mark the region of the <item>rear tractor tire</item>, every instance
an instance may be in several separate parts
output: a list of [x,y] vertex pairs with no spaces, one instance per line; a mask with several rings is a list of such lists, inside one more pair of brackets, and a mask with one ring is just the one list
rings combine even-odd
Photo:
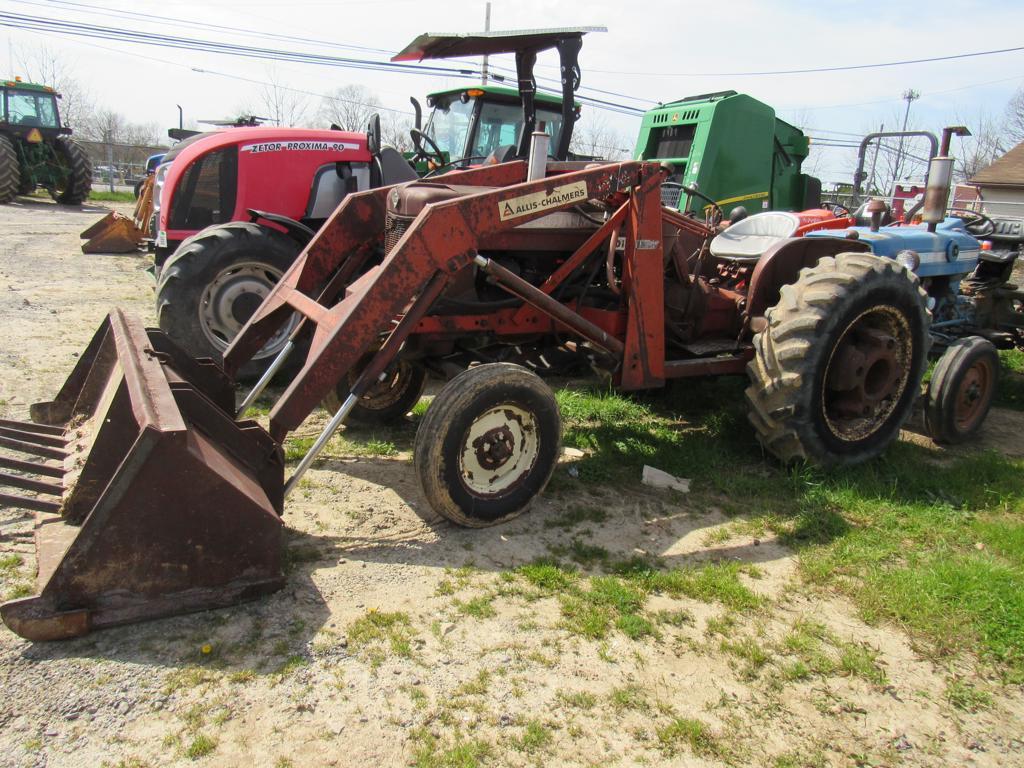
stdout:
[[81,205],[88,197],[91,190],[92,178],[92,167],[89,159],[82,147],[67,136],[58,136],[53,148],[65,170],[67,175],[63,184],[50,189],[51,195],[57,203],[64,205]]
[[0,135],[0,204],[9,203],[18,195],[21,182],[21,171],[16,151],[11,139],[5,135]]
[[537,375],[520,366],[504,363],[491,363],[468,369],[451,380],[432,401],[417,431],[414,450],[414,464],[420,486],[430,505],[448,520],[467,527],[484,527],[506,521],[526,511],[549,482],[560,454],[561,418],[553,392]]
[[[275,229],[249,222],[229,222],[209,227],[185,240],[164,264],[156,290],[156,309],[160,328],[194,357],[209,357],[220,363],[225,350],[299,254],[300,248],[297,242]],[[299,318],[295,314],[238,373],[240,379],[258,378],[286,343]],[[294,366],[303,357],[295,352],[288,361]]]
[[796,282],[782,288],[779,302],[766,313],[767,327],[754,338],[755,356],[747,368],[750,384],[746,392],[750,420],[763,447],[784,462],[803,460],[826,466],[853,464],[878,456],[895,437],[913,409],[927,361],[929,314],[924,293],[916,276],[895,261],[862,253],[843,253],[802,270]]
[[938,443],[949,444],[961,443],[972,437],[981,427],[992,405],[998,379],[1000,360],[995,346],[984,338],[973,336],[958,340],[948,347],[938,361],[927,389],[924,412],[926,432]]

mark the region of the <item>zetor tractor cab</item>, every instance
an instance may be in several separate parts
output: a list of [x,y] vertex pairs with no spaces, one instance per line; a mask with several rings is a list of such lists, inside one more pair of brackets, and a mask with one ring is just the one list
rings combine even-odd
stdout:
[[[408,159],[391,147],[381,147],[379,119],[374,115],[367,134],[328,130],[263,127],[242,127],[187,138],[168,152],[154,179],[155,261],[158,277],[156,302],[160,328],[193,356],[218,358],[307,243],[347,195],[476,164],[502,162],[527,155],[531,132],[542,123],[549,136],[549,157],[566,160],[572,128],[579,114],[571,88],[563,98],[536,93],[531,77],[529,89],[521,93],[504,87],[488,85],[438,91],[427,98],[433,112],[421,129],[421,106],[414,100],[417,127],[410,132],[416,152]],[[242,370],[243,378],[258,374],[286,342],[293,326],[286,324]],[[444,52],[433,52],[431,58],[443,58]]]
[[[708,199],[713,200],[727,218],[738,206],[753,214],[761,210],[794,211],[819,208],[822,187],[818,178],[801,173],[801,166],[809,152],[809,140],[799,129],[776,117],[773,107],[749,96],[730,90],[686,97],[651,109],[643,117],[634,155],[638,159],[661,162],[673,168],[669,178],[662,185],[665,204],[684,212],[703,213]],[[701,194],[684,194],[684,190],[699,190]]]
[[23,82],[17,78],[2,82],[0,93],[2,101],[0,117],[0,203],[8,203],[20,194],[29,194],[39,187],[45,187],[59,204],[80,205],[91,191],[92,169],[90,161],[83,149],[70,138],[71,129],[61,124],[57,101],[60,95],[48,86]]

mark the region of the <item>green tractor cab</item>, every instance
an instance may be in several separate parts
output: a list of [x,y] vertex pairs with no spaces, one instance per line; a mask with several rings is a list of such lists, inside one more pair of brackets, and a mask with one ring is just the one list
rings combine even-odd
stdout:
[[32,193],[37,187],[45,187],[59,204],[79,205],[86,199],[91,188],[92,173],[91,164],[84,150],[70,138],[71,129],[61,123],[57,101],[59,94],[48,86],[21,82],[17,79],[3,81],[0,91],[2,110],[0,114],[0,203],[10,202],[16,195]]
[[[809,139],[797,128],[776,117],[772,107],[749,96],[731,90],[683,98],[651,109],[643,117],[635,151],[635,159],[659,161],[673,168],[669,180],[663,184],[663,203],[684,212],[702,212],[708,198],[713,199],[728,217],[734,208],[741,206],[753,214],[762,210],[801,210],[820,207],[820,180],[800,172],[809,151]],[[684,187],[696,188],[701,194],[687,194]]]
[[[488,84],[435,92],[427,95],[427,104],[432,110],[422,131],[430,150],[436,150],[426,161],[421,157],[414,159],[421,175],[429,170],[428,163],[438,164],[438,155],[444,156],[444,165],[453,162],[461,167],[480,163],[502,147],[519,147],[523,124],[523,109],[520,94],[516,89]],[[560,97],[536,92],[535,103],[537,124],[543,123],[550,138],[551,152],[558,146],[563,126],[562,103]],[[414,102],[419,119],[419,105]]]

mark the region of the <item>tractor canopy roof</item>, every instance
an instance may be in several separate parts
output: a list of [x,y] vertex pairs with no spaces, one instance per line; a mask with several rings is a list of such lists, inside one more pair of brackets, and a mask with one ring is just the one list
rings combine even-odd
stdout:
[[44,85],[24,82],[16,78],[6,80],[1,84],[6,88],[15,88],[20,90],[33,91],[58,95],[56,91],[51,87]]
[[[511,101],[518,102],[520,97],[518,90],[514,88],[489,84],[480,84],[466,87],[452,88],[430,93],[427,97],[429,106],[447,96],[457,96],[468,92],[470,96],[479,97],[495,96],[504,97]],[[557,95],[538,92],[534,97],[539,104],[557,107],[561,106],[561,99]],[[478,91],[483,93],[472,93]]]
[[451,58],[531,51],[536,52],[556,47],[567,38],[579,38],[590,32],[607,32],[606,27],[573,27],[567,28],[496,31],[489,31],[473,33],[423,33],[393,57],[391,61],[421,61],[425,59]]

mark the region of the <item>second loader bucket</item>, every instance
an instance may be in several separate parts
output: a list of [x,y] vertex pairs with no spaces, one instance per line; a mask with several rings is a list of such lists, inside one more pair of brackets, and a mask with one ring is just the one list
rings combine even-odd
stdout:
[[108,253],[113,254],[134,252],[138,250],[144,235],[131,218],[116,212],[112,211],[82,232],[80,237],[86,241],[82,246],[82,252],[88,254]]
[[36,492],[27,498],[0,493],[0,505],[36,510],[38,594],[0,604],[0,615],[11,630],[34,641],[78,636],[94,628],[223,606],[276,590],[284,583],[281,568],[283,465],[281,450],[256,422],[233,420],[234,393],[230,381],[213,362],[193,360],[161,334],[114,310],[100,327],[55,401],[32,406],[33,423],[3,422],[0,426],[0,448],[50,459],[43,461],[0,456],[0,476],[0,484]]

